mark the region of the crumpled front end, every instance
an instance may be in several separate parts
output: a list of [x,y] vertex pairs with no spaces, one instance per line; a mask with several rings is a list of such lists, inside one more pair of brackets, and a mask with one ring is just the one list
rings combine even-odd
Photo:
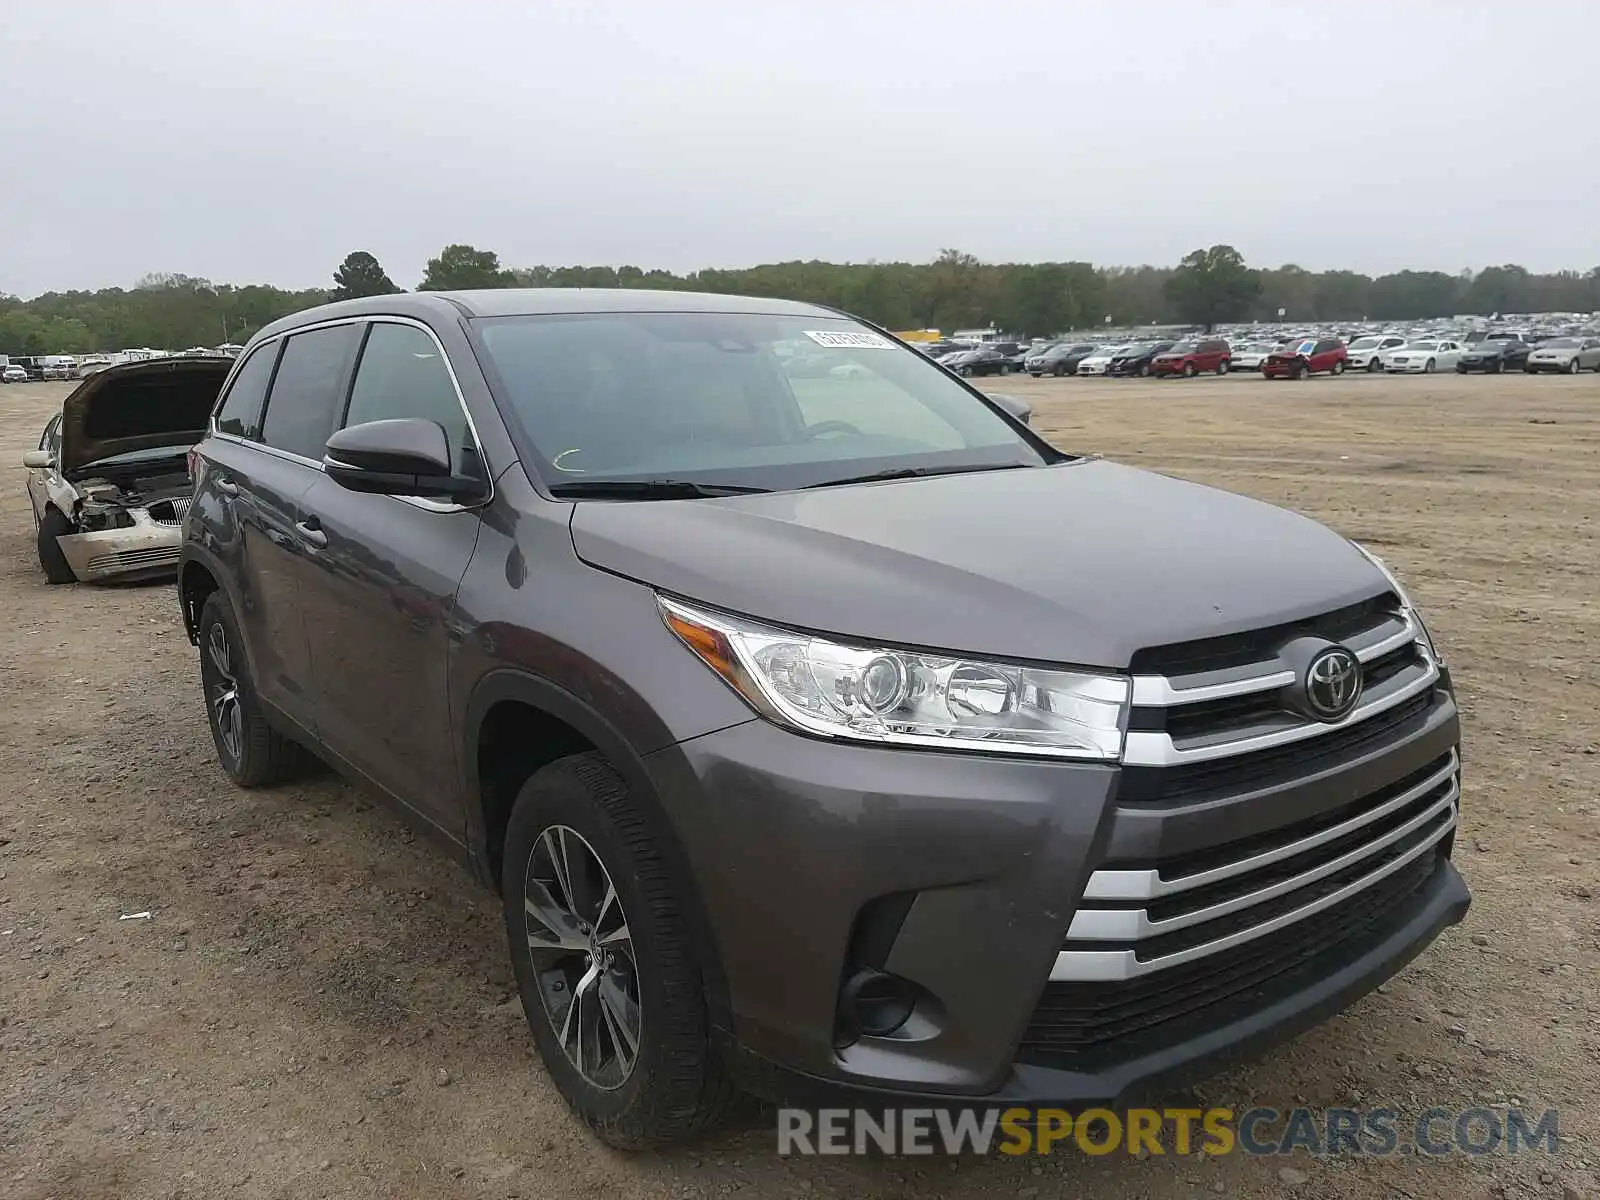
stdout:
[[182,496],[158,500],[145,506],[131,507],[89,496],[79,505],[78,532],[58,537],[58,544],[79,581],[96,582],[111,579],[152,578],[172,573],[177,567],[189,497]]

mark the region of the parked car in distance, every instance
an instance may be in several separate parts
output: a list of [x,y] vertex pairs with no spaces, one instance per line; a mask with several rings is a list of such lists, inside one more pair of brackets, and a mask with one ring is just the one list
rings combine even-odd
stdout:
[[1575,374],[1583,370],[1600,370],[1600,337],[1559,337],[1539,344],[1529,352],[1524,368],[1528,373],[1561,372]]
[[1109,374],[1110,364],[1117,355],[1131,348],[1127,345],[1102,346],[1079,360],[1074,374],[1081,376],[1104,376]]
[[7,384],[16,383],[24,383],[28,381],[28,374],[25,368],[18,365],[13,364],[5,366],[0,373],[0,381]]
[[1057,342],[1029,356],[1025,367],[1029,374],[1037,377],[1042,375],[1063,376],[1076,374],[1078,364],[1101,348],[1093,343]]
[[1139,376],[1147,376],[1151,373],[1153,358],[1169,349],[1175,344],[1171,340],[1146,344],[1136,344],[1125,348],[1111,359],[1107,373],[1116,377]]
[[1276,343],[1264,342],[1249,342],[1232,347],[1231,369],[1236,371],[1243,370],[1259,371],[1267,356],[1277,348]]
[[1407,338],[1397,335],[1369,335],[1356,338],[1349,343],[1347,349],[1349,367],[1375,373],[1382,370],[1384,355],[1405,345]]
[[1383,360],[1384,370],[1389,373],[1431,373],[1437,370],[1454,370],[1463,352],[1460,344],[1452,340],[1425,339],[1407,342],[1402,346],[1386,352]]
[[37,448],[24,454],[28,493],[35,522],[38,561],[49,584],[153,578],[175,571],[192,488],[186,456],[204,435],[213,403],[234,361],[228,357],[209,359],[157,360],[105,368],[79,384],[46,425]]
[[1180,375],[1191,377],[1203,373],[1222,375],[1230,370],[1232,359],[1230,345],[1224,338],[1204,338],[1198,340],[1178,342],[1151,359],[1151,372],[1158,377]]
[[[1106,1104],[1192,1079],[1328,1017],[1378,986],[1469,910],[1470,894],[1455,868],[1460,720],[1450,675],[1400,582],[1371,553],[1307,517],[1193,483],[1055,449],[948,372],[835,310],[774,299],[625,290],[501,290],[369,297],[302,311],[263,328],[241,357],[198,448],[177,598],[218,763],[243,788],[288,779],[311,751],[401,809],[495,892],[530,1039],[575,1115],[611,1144],[633,1148],[689,1137],[713,1123],[740,1086],[792,1104],[821,1090],[867,1106]],[[775,348],[803,340],[867,373],[792,377]],[[518,1119],[515,1081],[502,1089],[505,1120]]]
[[1348,351],[1343,341],[1337,338],[1306,339],[1294,346],[1269,354],[1261,368],[1263,376],[1268,379],[1303,379],[1310,375],[1324,373],[1340,375],[1346,370]]
[[1011,369],[1009,353],[987,346],[947,356],[940,360],[942,365],[964,377],[1009,374]]
[[1502,334],[1496,333],[1465,349],[1457,362],[1457,373],[1501,373],[1507,370],[1524,368],[1534,347],[1519,334]]

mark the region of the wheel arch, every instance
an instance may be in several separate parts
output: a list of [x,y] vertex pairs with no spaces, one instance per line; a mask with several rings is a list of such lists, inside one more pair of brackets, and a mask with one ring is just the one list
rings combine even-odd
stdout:
[[[517,791],[532,772],[554,760],[591,749],[603,755],[629,786],[630,796],[646,820],[673,884],[699,963],[712,1026],[732,1029],[726,981],[711,926],[689,858],[642,757],[609,720],[581,698],[546,679],[513,667],[493,670],[475,685],[465,710],[459,749],[469,855],[474,873],[487,886],[499,893],[504,832]],[[513,750],[514,760],[497,780],[486,753],[493,754],[493,740],[515,730],[543,739],[540,743],[523,742]]]

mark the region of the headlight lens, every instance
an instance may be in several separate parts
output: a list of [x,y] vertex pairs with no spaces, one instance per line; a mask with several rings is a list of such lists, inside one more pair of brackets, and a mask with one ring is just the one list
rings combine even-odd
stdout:
[[1436,662],[1442,665],[1443,659],[1422,618],[1400,581],[1381,558],[1359,543],[1352,540],[1351,544],[1371,562],[1385,577],[1391,588],[1399,598],[1407,616],[1415,627],[1418,636],[1417,640],[1422,642]]
[[665,623],[694,653],[768,719],[814,734],[866,742],[1106,761],[1117,761],[1122,750],[1130,693],[1129,679],[1031,666],[980,661],[894,648],[851,645],[705,610],[663,597],[658,600]]

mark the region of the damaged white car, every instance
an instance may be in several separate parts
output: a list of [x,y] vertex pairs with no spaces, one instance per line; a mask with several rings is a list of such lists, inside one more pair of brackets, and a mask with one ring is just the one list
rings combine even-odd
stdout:
[[171,574],[177,566],[183,524],[192,491],[187,455],[204,434],[214,401],[235,360],[220,356],[125,363],[93,374],[65,399],[61,413],[49,420],[37,449],[24,454],[28,491],[37,528],[38,560],[49,583],[147,579]]

